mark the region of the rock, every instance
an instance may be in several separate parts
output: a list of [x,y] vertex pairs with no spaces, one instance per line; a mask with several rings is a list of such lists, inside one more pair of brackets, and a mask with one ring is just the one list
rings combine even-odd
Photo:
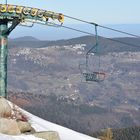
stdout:
[[5,98],[1,97],[0,98],[0,118],[6,118],[11,117],[12,111],[12,109],[8,102]]
[[26,135],[31,135],[37,132],[36,131],[33,127],[31,127],[31,131],[25,132],[23,133]]
[[20,129],[21,133],[30,132],[32,131],[32,128],[30,123],[21,121],[17,121],[18,127]]
[[23,113],[23,112],[16,107],[14,105],[13,110],[13,118],[14,118],[18,121],[28,122],[28,117],[24,114]]
[[41,138],[47,140],[60,140],[59,134],[57,132],[53,131],[42,131],[44,132],[39,132],[32,134],[36,137]]
[[21,133],[16,121],[11,119],[1,118],[0,119],[0,133],[11,135],[17,135],[21,134]]

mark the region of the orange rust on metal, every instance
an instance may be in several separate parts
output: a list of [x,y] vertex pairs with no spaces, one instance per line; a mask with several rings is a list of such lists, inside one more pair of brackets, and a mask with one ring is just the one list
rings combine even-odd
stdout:
[[2,44],[5,45],[7,44],[7,39],[6,38],[2,38],[1,40],[0,38],[0,47]]

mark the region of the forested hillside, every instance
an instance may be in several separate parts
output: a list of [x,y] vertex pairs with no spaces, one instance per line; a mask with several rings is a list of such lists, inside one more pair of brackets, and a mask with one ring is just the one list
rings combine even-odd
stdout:
[[[10,100],[21,107],[34,114],[42,118],[47,120],[58,124],[86,134],[93,136],[102,136],[102,133],[97,134],[95,133],[97,135],[93,135],[93,132],[108,128],[120,128],[138,125],[133,121],[135,121],[133,117],[129,116],[127,112],[120,113],[120,112],[114,110],[110,110],[106,108],[98,106],[91,106],[87,104],[81,102],[77,103],[69,99],[65,99],[60,97],[58,97],[54,94],[48,95],[50,96],[40,95],[42,94],[35,95],[31,93],[17,93],[9,92],[9,100]],[[117,129],[117,130],[113,132],[116,138],[120,137],[121,133],[125,133],[125,129]],[[135,113],[135,118],[137,115],[137,119],[139,117],[140,113],[132,112],[130,113]],[[134,133],[138,133],[137,131]],[[118,140],[120,139],[116,139],[114,140]],[[127,135],[128,131],[126,134]]]
[[[11,91],[9,95],[10,100],[31,112],[45,119],[62,125],[87,134],[91,135],[96,131],[107,128],[121,128],[140,125],[140,89],[139,85],[140,81],[140,48],[120,44],[101,39],[100,45],[100,49],[103,53],[100,54],[100,58],[96,53],[92,52],[89,57],[88,64],[86,68],[85,57],[87,51],[95,42],[93,37],[88,36],[67,40],[53,41],[42,41],[31,38],[31,42],[30,40],[25,41],[26,38],[12,42],[12,40],[9,47],[8,68],[8,91]],[[87,69],[90,72],[99,71],[104,72],[106,76],[104,81],[99,83],[97,82],[86,82],[82,76],[82,72],[86,72]],[[118,38],[122,41],[134,42],[138,45],[140,41],[134,38]],[[82,65],[81,69],[79,69],[79,65]],[[99,58],[100,60],[100,70],[99,67]]]
[[95,137],[101,138],[101,140],[139,140],[140,138],[140,127],[136,126],[135,127],[131,127],[118,129],[109,129],[111,128],[106,129],[101,132],[97,132],[92,135]]

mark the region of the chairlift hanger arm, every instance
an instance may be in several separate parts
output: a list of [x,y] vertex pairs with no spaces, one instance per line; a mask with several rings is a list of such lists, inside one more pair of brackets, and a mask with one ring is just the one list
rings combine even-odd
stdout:
[[98,52],[97,51],[97,47],[99,43],[98,36],[97,26],[99,25],[95,24],[96,25],[92,24],[95,26],[95,41],[96,41],[95,45],[88,50],[86,54],[87,57],[89,53],[94,49],[95,49],[95,52],[94,53]]

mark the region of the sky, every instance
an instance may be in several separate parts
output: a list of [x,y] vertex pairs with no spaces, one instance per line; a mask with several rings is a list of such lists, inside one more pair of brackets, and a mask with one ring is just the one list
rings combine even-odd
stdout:
[[[140,10],[139,5],[140,7],[140,0],[7,0],[9,4],[22,5],[39,8],[41,9],[53,11],[59,13],[63,13],[63,14],[82,19],[87,21],[99,23],[98,24],[104,25],[109,24],[107,25],[116,24],[140,24],[140,15],[139,17]],[[65,20],[64,24],[81,24],[81,23],[76,21],[65,18]],[[0,0],[2,4],[3,3],[5,2],[4,0]],[[35,30],[35,28],[37,29],[39,27],[34,27],[33,29]],[[42,30],[42,27],[40,27],[39,26],[40,30]],[[49,30],[53,30],[52,28]]]

